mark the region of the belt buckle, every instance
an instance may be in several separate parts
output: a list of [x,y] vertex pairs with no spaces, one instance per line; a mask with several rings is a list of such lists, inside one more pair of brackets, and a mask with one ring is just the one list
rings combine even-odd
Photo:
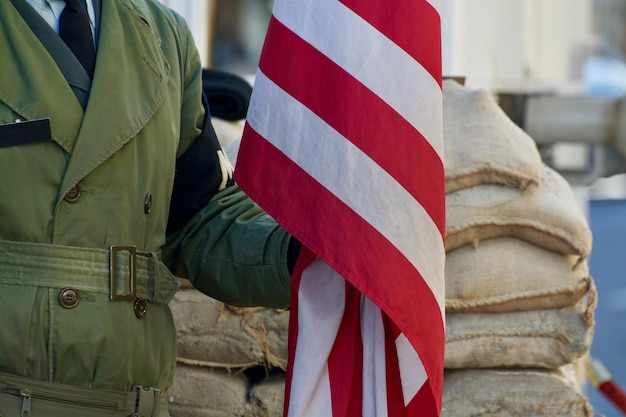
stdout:
[[[136,298],[136,288],[137,284],[136,279],[136,246],[126,246],[112,245],[110,248],[110,263],[109,267],[110,277],[110,301],[134,301]],[[117,280],[118,276],[117,267],[117,253],[124,251],[129,252],[129,271],[128,290],[131,294],[125,295],[117,294]]]
[[144,387],[140,385],[133,386],[133,391],[135,394],[135,412],[129,417],[145,417],[158,416],[159,414],[161,390],[153,387]]

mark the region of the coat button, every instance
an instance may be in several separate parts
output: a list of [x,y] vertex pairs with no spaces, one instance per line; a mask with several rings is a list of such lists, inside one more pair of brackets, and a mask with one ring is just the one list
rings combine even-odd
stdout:
[[146,316],[147,312],[147,304],[146,300],[138,298],[134,301],[134,312],[137,318],[141,319]]
[[151,193],[147,193],[145,196],[144,201],[144,210],[145,214],[149,214],[151,211],[153,199]]
[[70,202],[74,202],[76,201],[80,198],[81,194],[81,188],[79,184],[76,184],[65,194],[64,199],[65,201]]
[[65,288],[60,291],[59,296],[59,301],[62,306],[67,309],[71,309],[77,306],[79,302],[79,296],[78,292],[74,289],[70,288]]

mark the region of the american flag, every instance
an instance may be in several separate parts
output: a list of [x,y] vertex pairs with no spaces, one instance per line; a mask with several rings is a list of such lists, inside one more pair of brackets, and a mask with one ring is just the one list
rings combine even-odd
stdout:
[[285,417],[438,416],[441,408],[445,335],[444,316],[445,200],[443,158],[440,18],[435,0],[276,0],[263,47],[234,176],[241,188],[304,245],[293,277],[285,408]]

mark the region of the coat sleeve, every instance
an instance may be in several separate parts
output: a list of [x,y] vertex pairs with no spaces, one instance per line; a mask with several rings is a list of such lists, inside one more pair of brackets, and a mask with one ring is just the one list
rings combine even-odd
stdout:
[[191,36],[185,24],[181,22],[182,31],[186,34],[187,44],[182,50],[187,51],[181,66],[183,77],[183,93],[181,111],[181,137],[167,230],[167,242],[163,249],[163,259],[173,273],[180,277],[189,279],[196,288],[210,296],[232,305],[247,306],[285,307],[289,304],[290,288],[290,275],[287,263],[290,235],[232,182],[232,170],[220,146],[210,121],[210,114],[207,101],[203,99],[201,66],[199,57]]
[[287,260],[291,236],[235,185],[221,191],[180,230],[171,236],[164,252],[164,257],[173,273],[179,277],[188,278],[197,289],[210,296],[232,305],[243,306],[288,307],[290,292],[290,276]]

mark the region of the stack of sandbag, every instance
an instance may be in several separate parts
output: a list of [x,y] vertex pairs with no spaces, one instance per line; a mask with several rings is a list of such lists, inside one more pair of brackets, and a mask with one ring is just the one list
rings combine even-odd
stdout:
[[[226,417],[255,416],[259,414],[249,414],[259,405],[253,394],[261,389],[254,386],[256,379],[268,384],[266,376],[276,369],[281,375],[286,368],[287,348],[288,312],[283,310],[256,308],[239,308],[226,305],[190,288],[182,288],[170,303],[178,333],[178,361],[174,385],[167,393],[170,404],[170,412],[173,417]],[[248,372],[257,368],[263,369],[260,379],[255,371],[253,379]],[[273,407],[282,409],[282,387],[279,402]],[[264,396],[264,401],[271,401],[271,396]]]
[[488,92],[466,88],[452,81],[444,81],[444,124],[447,222],[446,229],[446,340],[444,394],[442,415],[451,417],[474,416],[592,416],[592,411],[581,391],[582,377],[580,364],[588,353],[592,338],[595,295],[592,278],[588,274],[587,257],[591,250],[591,234],[586,220],[569,185],[559,174],[543,164],[534,142],[506,116]]

